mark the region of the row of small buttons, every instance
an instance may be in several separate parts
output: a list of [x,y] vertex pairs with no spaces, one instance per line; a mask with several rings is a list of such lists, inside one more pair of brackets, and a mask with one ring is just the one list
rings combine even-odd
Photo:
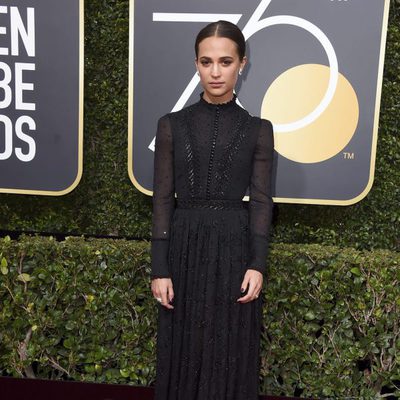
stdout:
[[212,169],[215,150],[218,133],[219,118],[220,112],[220,107],[217,105],[216,107],[214,123],[214,129],[212,141],[211,146],[210,158],[208,166],[207,184],[206,189],[206,198],[209,199],[210,197],[210,186]]

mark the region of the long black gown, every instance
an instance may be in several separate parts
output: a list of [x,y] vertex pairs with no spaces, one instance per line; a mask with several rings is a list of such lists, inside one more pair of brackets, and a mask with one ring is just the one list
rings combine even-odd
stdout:
[[[270,121],[252,116],[236,103],[236,94],[231,101],[219,105],[206,102],[202,93],[198,102],[179,111],[167,114],[159,119],[156,137],[154,167],[152,240],[151,246],[152,266],[152,277],[171,277],[174,291],[173,309],[167,309],[158,302],[157,359],[155,400],[258,400],[260,360],[259,356],[263,295],[247,303],[240,303],[236,300],[243,295],[240,290],[244,274],[249,267],[265,274],[273,203],[271,195],[271,174],[274,148],[273,129]],[[242,201],[249,186],[249,202]]]

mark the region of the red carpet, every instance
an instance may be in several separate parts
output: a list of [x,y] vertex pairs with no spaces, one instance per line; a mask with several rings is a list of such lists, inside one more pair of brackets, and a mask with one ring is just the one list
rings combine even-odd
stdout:
[[[153,388],[122,385],[101,384],[83,383],[62,381],[10,378],[0,377],[0,399],[3,400],[153,400]],[[260,400],[283,400],[294,399],[296,398],[290,397],[260,396]]]

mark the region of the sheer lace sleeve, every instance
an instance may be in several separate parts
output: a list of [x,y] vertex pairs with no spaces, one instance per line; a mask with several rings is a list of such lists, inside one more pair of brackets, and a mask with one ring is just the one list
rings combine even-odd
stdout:
[[252,174],[250,183],[249,206],[249,234],[250,246],[249,250],[250,258],[247,268],[257,270],[265,275],[266,271],[266,260],[268,252],[272,217],[273,203],[271,192],[272,187],[272,173],[274,146],[273,127],[270,121],[262,119],[260,131],[254,153],[253,160]]
[[173,140],[171,127],[168,115],[159,118],[156,136],[154,160],[153,191],[152,237],[151,244],[151,279],[170,277],[168,265],[168,255],[171,219],[175,206],[175,192],[174,183]]

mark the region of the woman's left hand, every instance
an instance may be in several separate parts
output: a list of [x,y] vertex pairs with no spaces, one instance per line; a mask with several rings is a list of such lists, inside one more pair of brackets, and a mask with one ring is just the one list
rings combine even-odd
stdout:
[[247,269],[241,287],[243,293],[248,286],[248,293],[244,296],[239,298],[237,301],[242,303],[246,303],[256,299],[259,295],[262,288],[263,281],[263,277],[262,273],[256,270],[252,269]]

